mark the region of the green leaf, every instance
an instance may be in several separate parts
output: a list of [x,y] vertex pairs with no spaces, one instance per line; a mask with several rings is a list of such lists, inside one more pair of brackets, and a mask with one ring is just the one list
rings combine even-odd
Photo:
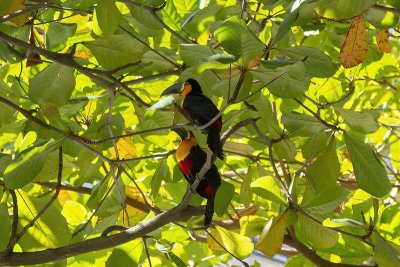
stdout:
[[[50,205],[37,221],[35,225],[40,225],[40,227],[31,227],[21,238],[18,243],[21,247],[23,251],[42,250],[40,249],[51,247],[60,247],[65,246],[71,243],[71,233],[68,227],[67,221],[61,213],[61,207],[57,200],[51,205]],[[40,210],[47,204],[51,196],[50,194],[45,197],[39,198],[30,196],[22,190],[19,190],[17,196],[19,211],[19,216],[18,227],[21,228],[29,223],[33,219],[32,211],[35,211],[35,215]]]
[[198,62],[197,66],[194,69],[194,73],[200,73],[208,69],[226,69],[230,68],[228,63],[236,61],[236,57],[232,55],[226,54],[217,54],[215,55],[210,56],[203,58],[201,58]]
[[28,152],[19,156],[15,161],[6,167],[4,174],[4,183],[8,189],[15,189],[20,188],[26,185],[32,181],[37,175],[41,170],[45,163],[47,156],[50,151],[51,146],[55,146],[53,140],[49,140],[45,145],[35,147]]
[[347,0],[339,0],[335,1],[327,0],[322,0],[317,2],[316,9],[315,8],[317,14],[321,16],[326,18],[337,19],[350,19],[356,16],[369,9],[369,7],[375,4],[378,0],[361,0],[357,1]]
[[161,12],[163,19],[163,20],[167,26],[169,26],[172,30],[176,31],[180,31],[180,24],[182,19],[178,13],[176,8],[175,6],[175,2],[173,1],[167,1],[165,6],[162,10]]
[[388,179],[386,170],[374,153],[370,145],[366,144],[358,139],[350,137],[346,132],[344,138],[349,154],[350,158],[352,162],[358,186],[365,191],[374,196],[379,197],[383,197],[390,191],[391,187],[390,183]]
[[275,178],[271,176],[265,176],[259,178],[253,182],[251,184],[251,188],[254,193],[260,197],[270,200],[274,202],[282,205],[286,205],[286,202],[280,187],[277,183]]
[[109,38],[103,39],[100,38],[90,42],[84,42],[85,46],[90,49],[90,50],[96,58],[100,65],[104,67],[107,70],[112,70],[118,67],[122,66],[139,61],[142,55],[148,50],[147,47],[135,39],[126,34],[121,34],[119,35],[114,35]]
[[335,111],[341,115],[346,123],[347,124],[353,129],[362,133],[373,133],[377,131],[379,127],[379,125],[371,113],[364,111],[360,111],[360,112],[344,109],[337,106],[335,106]]
[[290,59],[299,61],[303,62],[309,75],[317,77],[326,78],[331,77],[337,71],[337,67],[332,63],[332,59],[322,51],[316,48],[311,47],[299,46],[294,46],[284,50],[283,53],[287,55]]
[[[246,237],[225,229],[219,226],[215,226],[215,230],[211,230],[211,233],[215,239],[217,239],[219,243],[223,245],[225,249],[240,259],[244,259],[248,257],[252,252],[254,248],[254,244],[252,243],[250,238]],[[214,248],[222,249],[208,234],[207,240],[211,247],[216,247]]]
[[181,44],[179,47],[179,53],[180,57],[187,65],[192,66],[196,65],[200,60],[201,59],[213,55],[213,52],[211,48],[207,46],[203,45],[195,44]]
[[165,179],[170,175],[168,166],[166,160],[162,160],[155,171],[151,181],[151,193],[153,197],[157,196],[161,186],[161,182]]
[[136,262],[131,258],[130,253],[126,251],[119,248],[114,248],[112,251],[112,252],[105,263],[105,266],[109,267],[118,266],[137,266]]
[[214,209],[216,214],[221,217],[224,215],[233,197],[235,191],[235,187],[230,183],[223,180],[222,180],[221,184],[217,192],[215,199],[215,205]]
[[6,248],[10,238],[11,230],[11,221],[9,216],[8,209],[6,205],[2,203],[0,203],[0,251],[2,251]]
[[221,25],[214,33],[221,45],[228,53],[233,55],[239,58],[240,57],[242,58],[241,65],[243,66],[247,66],[249,62],[258,56],[262,54],[262,52],[264,45],[249,29],[243,20],[240,19],[236,16],[234,16],[222,23]]
[[319,192],[327,188],[329,188],[335,185],[340,173],[340,166],[339,161],[337,155],[337,151],[335,138],[333,135],[328,145],[321,153],[315,161],[307,168],[306,173],[310,179],[309,181],[311,186],[314,191]]
[[105,37],[107,36],[111,36],[117,28],[122,18],[122,16],[117,7],[115,1],[109,0],[99,0],[97,5],[94,10],[93,23],[93,32],[97,35]]
[[75,82],[74,71],[72,68],[62,65],[58,63],[52,63],[37,75],[31,79],[30,84],[28,95],[33,102],[37,104],[43,104],[48,103],[52,104],[56,106],[61,106],[66,104],[72,93],[75,87]]
[[365,14],[365,19],[375,27],[375,28],[380,29],[387,29],[392,28],[397,26],[399,22],[399,16],[392,12],[388,11],[378,10],[373,8],[369,8]]
[[258,171],[258,166],[254,165],[250,165],[248,169],[248,171],[241,185],[240,190],[240,197],[242,201],[242,202],[247,208],[251,203],[253,194],[252,189],[250,186],[253,180],[257,177]]
[[301,114],[293,111],[284,111],[282,117],[282,122],[287,130],[293,135],[298,136],[309,136],[313,135],[318,134],[328,129],[325,125],[323,125],[320,121],[313,117],[305,114]]
[[324,189],[320,191],[317,191],[316,196],[312,200],[307,202],[302,205],[304,209],[308,210],[309,212],[316,213],[325,214],[331,212],[341,205],[346,199],[349,193],[346,189],[343,188],[338,185],[334,185]]
[[287,15],[286,15],[284,19],[280,25],[276,35],[275,38],[275,42],[277,42],[288,33],[291,29],[291,27],[297,19],[298,17],[299,12],[299,8],[297,8],[291,12]]
[[360,228],[364,229],[365,228],[363,224],[355,220],[347,218],[336,218],[332,219],[328,218],[323,221],[323,225],[330,228],[350,227]]
[[[254,77],[260,80],[263,85],[267,85],[268,83],[267,89],[275,96],[283,98],[292,98],[300,96],[305,92],[306,92],[309,86],[310,79],[305,77],[301,74],[305,67],[302,61],[294,64],[285,66],[285,67],[272,70],[267,69],[262,66],[256,70],[252,70],[251,73],[253,73]],[[279,76],[279,78],[275,78]],[[275,80],[272,82],[270,81]]]
[[373,232],[373,236],[375,243],[374,254],[373,258],[376,263],[380,266],[391,267],[395,267],[400,266],[400,247],[396,244],[390,241],[384,239],[378,232]]
[[77,24],[53,22],[51,22],[50,24],[49,22],[49,27],[46,33],[46,46],[49,50],[56,51],[62,50],[66,45],[67,39],[73,36],[77,28]]
[[265,226],[263,230],[259,240],[256,245],[256,249],[260,250],[262,252],[267,256],[271,258],[280,251],[283,243],[283,240],[287,224],[287,221],[289,213],[285,211],[278,216],[271,218]]
[[338,241],[338,233],[315,222],[308,218],[303,215],[299,215],[298,218],[300,224],[301,234],[304,238],[304,239],[313,244],[316,248],[321,249],[327,249],[335,246]]
[[186,263],[185,265],[185,261],[184,263],[181,258],[180,258],[175,254],[171,251],[167,253],[169,254],[168,255],[172,261],[176,264],[177,267],[186,267],[187,265]]

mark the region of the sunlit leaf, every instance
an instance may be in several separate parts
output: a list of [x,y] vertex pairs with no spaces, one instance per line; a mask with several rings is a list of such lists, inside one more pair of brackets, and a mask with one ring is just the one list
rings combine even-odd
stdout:
[[[236,256],[237,258],[242,259],[247,258],[254,249],[254,245],[249,238],[227,230],[219,226],[215,226],[215,230],[210,231],[213,238],[209,235],[207,237],[207,241],[210,247],[214,250],[222,250],[223,248],[218,244],[219,243],[223,245],[225,249]],[[218,240],[218,243],[214,239]]]
[[256,245],[256,249],[260,250],[266,255],[271,258],[277,253],[281,250],[282,245],[286,227],[287,225],[287,221],[289,213],[285,211],[278,216],[271,218],[265,226],[263,230],[259,240]]

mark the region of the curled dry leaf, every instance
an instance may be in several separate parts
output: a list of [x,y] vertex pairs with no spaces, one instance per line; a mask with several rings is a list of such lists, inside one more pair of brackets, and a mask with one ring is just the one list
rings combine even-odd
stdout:
[[391,51],[391,47],[389,41],[389,33],[388,29],[384,29],[386,30],[380,30],[377,34],[377,43],[379,50],[386,53],[390,53]]
[[367,45],[366,30],[363,17],[361,14],[353,19],[352,23],[348,31],[344,42],[341,48],[340,53],[340,60],[342,64],[345,68],[350,68],[356,66],[364,61],[366,55],[368,50]]

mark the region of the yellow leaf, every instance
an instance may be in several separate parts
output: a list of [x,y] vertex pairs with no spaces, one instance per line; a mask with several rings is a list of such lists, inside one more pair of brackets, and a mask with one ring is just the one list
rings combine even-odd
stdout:
[[352,23],[348,31],[344,42],[341,48],[340,53],[340,60],[342,64],[345,68],[350,68],[356,66],[364,61],[366,55],[368,50],[367,45],[366,30],[363,17],[360,15],[353,19]]
[[[9,7],[7,14],[11,14],[19,10],[21,10],[25,8],[25,0],[14,0]],[[28,14],[27,13],[20,15],[9,20],[18,26],[23,26],[27,20],[28,18]]]
[[389,41],[389,33],[388,29],[384,29],[386,30],[380,30],[377,35],[377,43],[379,50],[386,53],[390,53],[391,51],[391,47]]
[[[127,137],[123,138],[120,138],[117,143],[118,154],[120,159],[131,159],[135,157],[136,157],[137,153],[136,147],[131,138]],[[108,150],[109,153],[115,157],[116,156],[114,147],[110,147]]]
[[256,245],[256,249],[260,250],[262,252],[269,257],[272,257],[281,250],[282,245],[288,218],[289,212],[285,211],[277,217],[271,218],[265,226],[262,233],[260,238]]
[[[240,259],[244,259],[248,257],[252,252],[254,248],[254,244],[251,242],[250,238],[227,230],[221,227],[217,226],[213,229],[212,229],[210,233],[213,236],[207,235],[207,242],[211,250],[217,251],[226,250]],[[217,240],[215,242],[214,238]]]

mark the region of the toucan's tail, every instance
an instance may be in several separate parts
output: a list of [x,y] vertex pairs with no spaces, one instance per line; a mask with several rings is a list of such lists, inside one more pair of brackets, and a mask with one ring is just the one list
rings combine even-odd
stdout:
[[222,150],[222,146],[220,138],[220,129],[216,126],[214,124],[209,127],[209,128],[207,140],[207,144],[213,153],[215,155],[222,160],[224,159],[224,156]]
[[204,222],[204,226],[207,226],[211,224],[212,219],[214,211],[214,194],[211,198],[207,199],[206,209],[205,214]]

